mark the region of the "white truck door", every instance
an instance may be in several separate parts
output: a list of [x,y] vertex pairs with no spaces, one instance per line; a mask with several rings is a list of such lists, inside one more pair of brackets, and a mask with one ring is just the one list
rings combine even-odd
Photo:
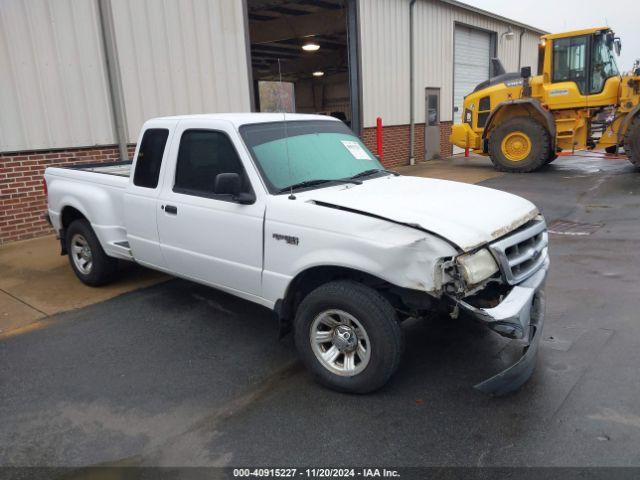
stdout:
[[162,185],[160,179],[161,170],[166,161],[170,136],[170,128],[176,123],[166,124],[157,121],[151,126],[145,125],[136,150],[128,188],[124,200],[124,218],[128,242],[135,260],[141,264],[162,269],[167,267],[160,248],[156,219],[160,192]]
[[[241,155],[248,155],[242,148],[239,153],[235,145],[241,145],[241,140],[232,125],[226,122],[197,119],[181,120],[175,131],[169,158],[176,159],[165,174],[158,215],[158,227],[162,252],[167,261],[170,270],[179,275],[209,284],[216,287],[251,296],[260,296],[261,286],[263,222],[265,207],[265,193],[258,184],[255,171],[243,163]],[[220,194],[214,187],[219,174],[238,174],[241,191],[252,199],[252,203],[241,203],[230,194]]]

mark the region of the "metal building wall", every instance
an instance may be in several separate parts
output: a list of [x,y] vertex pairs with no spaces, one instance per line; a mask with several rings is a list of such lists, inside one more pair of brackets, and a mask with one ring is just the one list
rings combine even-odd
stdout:
[[[360,0],[359,6],[361,13],[361,37],[363,84],[362,88],[364,127],[374,127],[376,116],[380,115],[387,125],[409,124],[409,1],[389,0]],[[453,120],[453,97],[454,25],[459,23],[495,32],[498,40],[498,54],[507,71],[517,71],[520,27],[512,26],[514,37],[510,40],[499,41],[500,34],[507,31],[509,23],[437,0],[418,0],[414,11],[415,51],[415,123],[425,123],[425,87],[441,87],[440,119],[444,122]],[[537,46],[539,34],[534,32],[525,32],[523,39],[522,66],[530,65],[535,73],[537,63]]]
[[[0,0],[0,151],[4,152],[116,144],[103,50],[97,0]],[[155,116],[209,112],[250,111],[251,105],[245,35],[243,0],[111,0],[121,73],[129,142],[135,142],[141,125],[147,119]]]
[[539,39],[540,35],[529,32],[524,35],[522,41],[522,53],[521,66],[531,66],[532,75],[538,75],[538,63]]
[[113,13],[125,103],[129,141],[136,141],[140,127],[145,120],[157,116],[199,113],[250,111],[251,107],[246,49],[243,2],[224,0],[112,0]]
[[381,115],[386,125],[409,124],[409,0],[359,0],[360,43],[361,53],[363,128],[375,126],[377,116]]
[[112,125],[104,60],[102,50],[96,2],[83,0],[1,0],[0,8],[0,151],[4,152],[102,144],[113,144],[115,140]]

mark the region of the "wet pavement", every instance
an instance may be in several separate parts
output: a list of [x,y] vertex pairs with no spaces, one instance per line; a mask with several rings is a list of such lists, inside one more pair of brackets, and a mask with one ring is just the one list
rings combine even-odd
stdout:
[[[497,399],[487,397],[470,387],[500,369],[503,339],[464,320],[408,321],[403,327],[408,342],[399,372],[383,390],[367,396],[339,394],[317,386],[297,361],[290,337],[277,341],[277,325],[269,311],[222,293],[181,280],[173,280],[54,317],[42,328],[0,338],[0,465],[142,465],[371,466],[639,466],[640,460],[640,304],[637,278],[640,267],[640,173],[624,160],[563,157],[536,174],[491,176],[480,184],[525,196],[540,206],[554,233],[550,233],[551,268],[547,286],[548,313],[536,373],[517,394]],[[486,171],[486,160],[472,160]],[[458,159],[455,168],[467,168]]]

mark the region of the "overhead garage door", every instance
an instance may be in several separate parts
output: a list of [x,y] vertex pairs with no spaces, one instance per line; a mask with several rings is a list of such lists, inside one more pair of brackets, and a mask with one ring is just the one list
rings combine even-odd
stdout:
[[491,35],[487,32],[459,25],[456,25],[454,39],[454,123],[462,123],[463,96],[470,94],[476,86],[489,78],[490,70],[491,46]]

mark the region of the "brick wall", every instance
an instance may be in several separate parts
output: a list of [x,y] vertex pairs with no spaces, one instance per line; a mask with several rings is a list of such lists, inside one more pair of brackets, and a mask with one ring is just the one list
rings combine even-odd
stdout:
[[452,126],[452,122],[440,122],[440,145],[441,157],[445,158],[449,157],[453,155],[453,145],[449,141],[449,137],[451,133]]
[[[80,163],[110,162],[118,160],[118,150],[116,146],[102,146],[98,147],[11,153],[0,153],[0,245],[12,241],[26,239],[47,234],[53,232],[42,216],[46,209],[46,199],[43,188],[43,179],[44,169],[49,166],[68,166]],[[132,157],[135,146],[129,146],[129,153]]]
[[[385,167],[390,168],[396,166],[409,165],[409,149],[410,125],[399,125],[397,126],[383,126],[383,163]],[[416,162],[424,161],[424,124],[415,124],[415,138],[414,153]],[[377,153],[376,140],[376,128],[364,128],[362,138],[364,143],[372,152]]]
[[[409,149],[410,125],[401,125],[397,126],[383,126],[383,165],[388,168],[407,165],[409,164]],[[414,154],[416,163],[424,161],[424,155],[425,143],[424,145],[425,124],[415,124],[415,137]],[[440,146],[441,156],[445,158],[452,155],[452,146],[449,142],[449,136],[451,132],[451,122],[442,122],[440,128]],[[365,144],[372,152],[377,153],[376,134],[376,128],[364,128],[362,137]]]

